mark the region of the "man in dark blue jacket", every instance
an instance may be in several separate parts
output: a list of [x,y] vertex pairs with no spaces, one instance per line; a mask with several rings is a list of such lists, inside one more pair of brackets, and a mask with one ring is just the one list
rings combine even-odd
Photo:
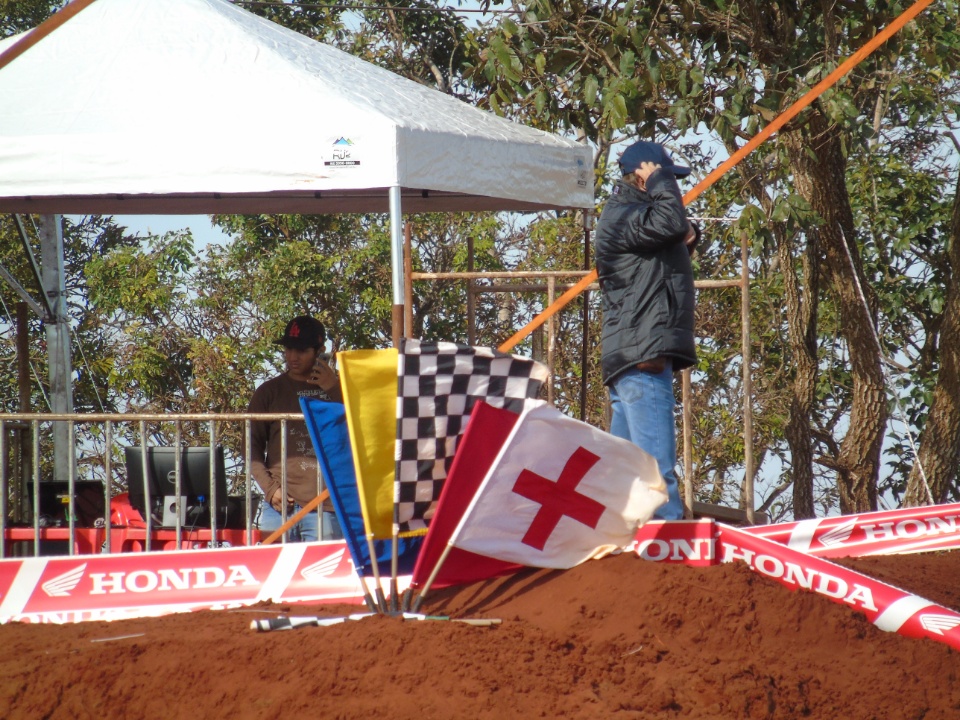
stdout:
[[677,178],[690,174],[689,168],[674,165],[667,151],[657,143],[640,141],[626,149],[619,159],[622,176],[602,212],[596,232],[596,261],[603,300],[602,367],[603,381],[610,389],[612,415],[610,433],[629,440],[655,457],[667,484],[669,499],[655,514],[662,519],[682,519],[684,511],[676,476],[676,438],[672,373],[696,363],[694,335],[695,290],[690,256],[700,236],[699,229],[687,219]]

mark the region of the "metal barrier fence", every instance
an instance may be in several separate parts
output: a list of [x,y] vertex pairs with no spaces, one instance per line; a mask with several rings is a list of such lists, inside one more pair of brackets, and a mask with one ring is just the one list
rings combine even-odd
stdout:
[[[0,558],[26,554],[41,555],[44,547],[66,543],[67,553],[124,551],[127,538],[137,539],[129,544],[137,550],[174,549],[199,545],[256,544],[259,535],[254,524],[254,510],[263,499],[251,476],[251,430],[254,420],[281,423],[281,493],[287,497],[288,422],[305,420],[299,413],[252,414],[240,413],[202,414],[0,414]],[[210,516],[201,527],[185,522],[183,459],[188,448],[204,448],[209,459],[208,494],[201,502]],[[157,494],[151,486],[150,447],[180,448],[172,453],[174,462],[172,503],[167,509],[174,522],[159,524],[149,500]],[[114,526],[111,519],[113,501],[126,489],[129,495],[139,495],[139,486],[130,491],[129,476],[140,476],[145,507],[135,532]],[[241,471],[232,475],[234,488],[242,484],[243,496],[217,497],[225,491],[217,475],[226,476],[226,467],[217,467],[225,451],[219,441],[226,427],[232,430],[235,444],[237,425],[242,426],[240,449],[232,448],[229,457]],[[94,487],[97,480],[102,481],[103,517],[92,527],[78,520],[78,490]],[[63,518],[52,521],[41,512],[46,489],[59,488]],[[67,424],[67,447],[55,449],[61,457],[53,458],[52,438],[55,426]],[[239,506],[242,499],[243,528],[227,528],[229,508]],[[140,448],[140,452],[127,455],[140,461],[139,469],[117,461],[126,448]],[[168,444],[150,440],[150,428],[159,437],[173,436]],[[66,478],[51,477],[53,467],[66,468]],[[190,435],[183,433],[186,422],[199,428]],[[322,489],[322,478],[318,475],[317,495]],[[286,503],[281,512],[283,522],[287,520]],[[202,446],[195,440],[205,437]]]

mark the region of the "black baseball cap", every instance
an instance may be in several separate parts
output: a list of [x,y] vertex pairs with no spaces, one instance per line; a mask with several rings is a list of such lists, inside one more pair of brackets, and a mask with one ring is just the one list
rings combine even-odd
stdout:
[[304,315],[296,317],[289,321],[282,337],[274,342],[285,347],[301,350],[311,348],[322,348],[325,342],[325,330],[324,325],[313,317]]
[[690,174],[691,168],[680,166],[674,164],[669,154],[661,144],[647,141],[639,141],[626,149],[618,159],[622,174],[626,175],[635,171],[644,162],[650,162],[658,164],[663,168],[671,170],[676,177],[684,177]]

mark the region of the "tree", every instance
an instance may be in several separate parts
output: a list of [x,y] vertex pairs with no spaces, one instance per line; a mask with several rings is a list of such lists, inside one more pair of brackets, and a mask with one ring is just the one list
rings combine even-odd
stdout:
[[[878,316],[885,301],[864,269],[863,249],[882,247],[890,240],[856,232],[865,225],[863,190],[877,186],[848,181],[858,166],[869,165],[879,137],[896,147],[890,127],[905,115],[910,118],[905,140],[932,149],[937,141],[924,133],[924,118],[935,118],[947,108],[942,101],[956,94],[952,60],[932,62],[941,51],[954,58],[957,37],[943,14],[935,10],[914,27],[906,29],[882,51],[858,66],[851,81],[826,94],[780,135],[777,144],[782,148],[792,184],[810,210],[797,206],[804,225],[805,247],[795,257],[803,259],[806,302],[787,303],[802,314],[787,320],[793,329],[791,346],[797,359],[796,396],[799,402],[791,416],[793,461],[805,462],[802,413],[810,406],[812,369],[811,325],[819,277],[830,291],[832,327],[843,341],[842,350],[848,357],[826,356],[842,381],[840,389],[821,388],[820,404],[839,402],[839,409],[818,415],[827,422],[811,433],[825,451],[816,460],[836,473],[841,512],[876,508],[881,449],[886,428],[886,382],[882,363],[886,360]],[[774,3],[723,7],[720,3],[687,3],[687,16],[704,16],[701,31],[709,37],[703,44],[748,49],[751,60],[737,60],[739,67],[763,75],[761,84],[743,84],[745,98],[724,96],[725,105],[757,108],[759,124],[783,107],[896,16],[898,10],[864,2],[848,9],[841,18],[815,4]],[[728,117],[720,127],[730,149],[730,137],[737,137],[740,122]],[[812,515],[812,507],[806,502],[793,508],[796,517]],[[795,484],[795,504],[810,497],[807,488]],[[837,443],[840,416],[847,427]],[[927,212],[926,223],[936,223],[937,214]],[[914,172],[910,177],[922,185],[922,177]],[[731,56],[721,56],[728,71]],[[794,275],[785,261],[783,273]],[[764,202],[755,186],[752,195]],[[800,466],[804,478],[811,475]]]
[[960,271],[960,173],[958,173],[958,184],[954,194],[946,266],[948,275],[942,313],[935,314],[936,326],[929,335],[939,338],[938,378],[929,402],[929,411],[920,436],[917,461],[912,465],[906,485],[904,501],[908,505],[921,505],[930,502],[957,501],[960,497],[957,485],[958,466],[960,462]]

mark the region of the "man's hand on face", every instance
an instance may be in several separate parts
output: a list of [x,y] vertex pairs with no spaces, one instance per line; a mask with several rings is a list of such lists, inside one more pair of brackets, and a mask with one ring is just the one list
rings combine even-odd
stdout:
[[702,232],[699,225],[689,222],[689,229],[684,241],[689,254],[693,255],[702,236]]
[[640,189],[645,190],[647,180],[657,169],[661,168],[661,164],[645,161],[640,163],[639,167],[634,172],[634,173],[638,180],[638,185]]
[[330,392],[335,388],[339,387],[339,379],[330,366],[322,359],[318,357],[314,365],[308,381],[313,384],[318,385],[325,391]]

